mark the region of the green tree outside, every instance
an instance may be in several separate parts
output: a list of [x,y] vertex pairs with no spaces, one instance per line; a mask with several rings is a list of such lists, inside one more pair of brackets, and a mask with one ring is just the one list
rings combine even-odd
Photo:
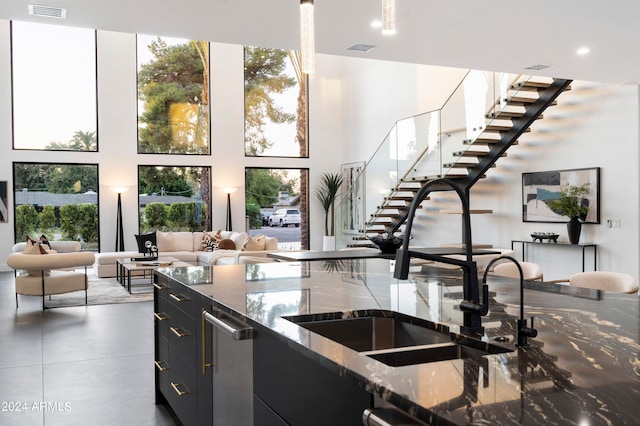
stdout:
[[287,51],[278,49],[245,46],[244,52],[245,100],[245,155],[250,156],[258,156],[273,145],[273,141],[269,141],[263,132],[268,119],[271,123],[293,123],[296,119],[296,114],[286,112],[274,102],[273,95],[283,93],[289,88],[295,86],[296,80],[288,76],[284,72],[286,65]]
[[[158,36],[148,47],[154,59],[147,63],[141,65],[138,75],[138,88],[139,98],[144,104],[143,111],[139,119],[138,153],[205,154],[209,154],[209,113],[208,96],[203,100],[203,85],[208,89],[208,46],[205,53],[201,42],[191,42],[170,46]],[[207,83],[202,84],[206,77]]]

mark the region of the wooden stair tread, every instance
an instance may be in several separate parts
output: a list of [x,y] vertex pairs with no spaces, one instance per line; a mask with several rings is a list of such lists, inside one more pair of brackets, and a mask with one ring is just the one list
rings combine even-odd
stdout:
[[[491,145],[499,143],[500,141],[499,139],[479,138],[478,138],[474,141],[467,140],[463,141],[463,144],[468,145]],[[517,140],[512,143],[512,145],[518,145],[518,141]]]
[[[525,111],[515,111],[502,110],[487,114],[486,117],[488,119],[501,119],[510,120],[522,117],[525,113]],[[544,118],[541,113],[536,119],[542,119]]]
[[[487,155],[490,153],[487,151],[479,151],[468,149],[470,150],[458,151],[453,153],[452,155],[456,157],[482,157]],[[506,151],[505,153],[500,156],[502,157],[500,158],[508,156],[507,155]]]
[[[484,130],[484,132],[505,132],[510,130],[514,127],[511,125],[505,125],[489,124]],[[523,131],[525,132],[531,132],[530,128],[528,128]]]
[[[537,98],[533,98],[525,97],[513,96],[515,97],[507,98],[505,102],[509,105],[518,105],[522,106],[527,105],[534,103],[538,100]],[[557,101],[555,100],[548,106],[553,106],[557,105]]]
[[[475,163],[465,162],[467,163],[461,161],[454,163],[445,163],[443,164],[443,168],[472,168],[476,167],[479,163]],[[497,166],[493,163],[490,167],[492,168]]]

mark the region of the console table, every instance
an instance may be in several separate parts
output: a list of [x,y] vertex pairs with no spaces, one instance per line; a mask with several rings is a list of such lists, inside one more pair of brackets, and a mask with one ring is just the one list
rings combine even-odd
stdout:
[[522,248],[522,261],[526,261],[527,257],[527,245],[533,245],[547,247],[565,247],[578,249],[582,249],[582,272],[586,271],[585,270],[585,253],[587,249],[592,249],[593,263],[593,270],[596,271],[597,269],[597,244],[574,244],[558,242],[559,243],[554,243],[550,242],[546,243],[523,240],[511,240],[511,249],[514,250],[514,244],[521,244]]

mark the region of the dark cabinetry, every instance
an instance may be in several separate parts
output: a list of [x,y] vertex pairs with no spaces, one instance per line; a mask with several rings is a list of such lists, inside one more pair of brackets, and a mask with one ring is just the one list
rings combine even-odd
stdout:
[[161,275],[155,274],[154,278],[155,354],[156,403],[168,403],[182,423],[186,425],[212,424],[213,418],[212,402],[213,398],[212,370],[205,361],[212,358],[212,347],[210,339],[205,339],[205,334],[209,328],[202,319],[202,311],[211,308],[211,304],[200,298],[189,288],[176,283]]
[[292,425],[296,426],[331,425],[362,425],[361,419],[364,409],[372,407],[372,396],[357,384],[355,379],[340,376],[330,371],[319,363],[298,352],[288,345],[266,331],[255,330],[253,342],[254,354],[254,422],[255,426],[270,425]]

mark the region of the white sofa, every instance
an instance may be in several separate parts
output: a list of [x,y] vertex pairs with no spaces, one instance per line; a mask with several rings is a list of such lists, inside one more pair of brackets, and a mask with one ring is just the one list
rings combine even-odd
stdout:
[[[240,258],[245,256],[266,258],[267,253],[278,251],[278,239],[270,237],[265,237],[257,240],[244,232],[219,231],[222,238],[233,240],[236,246],[236,250],[223,250],[207,251],[203,250],[203,232],[163,232],[157,231],[156,235],[159,257],[172,257],[193,265],[241,264]],[[99,277],[116,277],[116,259],[122,258],[140,257],[144,255],[136,251],[126,251],[122,252],[102,252],[95,255],[94,274]]]

